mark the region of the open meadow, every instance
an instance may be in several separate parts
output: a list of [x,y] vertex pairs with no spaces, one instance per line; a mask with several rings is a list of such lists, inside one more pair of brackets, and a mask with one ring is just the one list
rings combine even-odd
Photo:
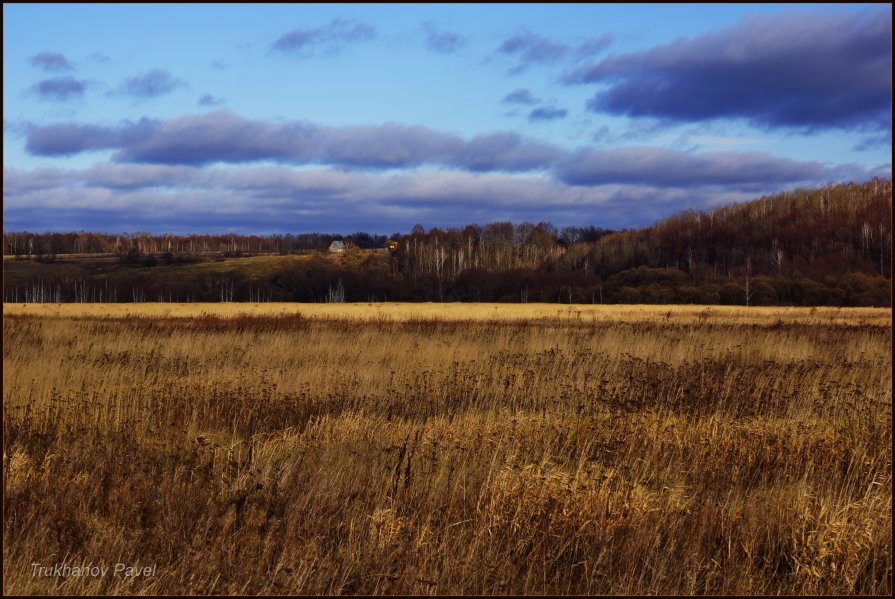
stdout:
[[[892,310],[869,308],[767,308],[522,304],[158,304],[5,304],[3,317],[4,585],[5,594],[544,594],[892,594]],[[36,576],[34,565],[151,567],[151,575]]]

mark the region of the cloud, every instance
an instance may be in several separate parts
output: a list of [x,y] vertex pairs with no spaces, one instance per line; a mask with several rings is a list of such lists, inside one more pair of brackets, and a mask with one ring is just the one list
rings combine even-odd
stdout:
[[76,79],[67,76],[42,81],[32,86],[31,91],[44,100],[65,101],[83,97],[86,89],[86,81]]
[[24,137],[35,128],[35,124],[23,119],[10,119],[4,118],[3,123],[3,128],[4,134],[7,134],[18,137]]
[[607,126],[603,126],[593,134],[591,138],[594,143],[604,146],[611,145],[622,145],[637,142],[642,144],[648,142],[657,143],[674,138],[680,139],[680,135],[674,133],[677,124],[648,118],[634,119],[620,127],[615,127],[611,129]]
[[[542,217],[545,212],[580,209],[587,196],[597,203],[606,192],[590,192],[569,188],[538,176],[429,171],[386,174],[341,171],[334,169],[294,170],[282,167],[231,167],[210,169],[151,165],[100,164],[84,171],[31,172],[8,168],[4,175],[4,217],[17,228],[54,228],[51,221],[64,213],[65,226],[78,228],[78,224],[96,216],[90,228],[110,230],[134,229],[123,224],[137,222],[141,230],[184,228],[183,222],[201,222],[205,230],[224,224],[246,232],[268,229],[277,233],[301,227],[307,230],[379,230],[408,229],[420,219],[442,225],[466,224],[470,214],[478,214],[483,219]],[[457,215],[458,205],[466,208],[463,217]]]
[[226,102],[221,98],[217,98],[210,94],[205,94],[199,98],[198,102],[199,106],[209,106],[207,107],[220,106]]
[[502,103],[509,104],[519,104],[528,105],[537,104],[540,100],[534,97],[530,91],[526,89],[518,89],[508,94],[503,98]]
[[423,24],[426,31],[426,43],[428,48],[434,51],[448,54],[457,52],[467,44],[468,40],[465,36],[450,32],[440,32],[433,23],[430,21]]
[[555,120],[564,118],[568,115],[568,111],[564,109],[560,109],[552,107],[541,107],[530,111],[528,118],[530,122],[539,122]]
[[534,171],[547,169],[564,155],[563,151],[544,143],[522,137],[515,133],[498,132],[478,136],[469,141],[463,143],[452,157],[454,165],[474,171],[493,171],[497,170],[514,171]]
[[554,41],[530,31],[524,30],[505,39],[498,49],[500,53],[518,58],[518,63],[508,70],[508,74],[513,75],[521,73],[534,65],[558,63],[570,55],[579,60],[601,53],[613,42],[613,37],[607,34],[599,37],[587,39],[574,46]]
[[117,128],[93,125],[84,125],[72,123],[63,123],[40,126],[29,125],[26,129],[26,148],[29,153],[40,156],[69,156],[85,152],[114,149],[124,147],[147,137],[155,126],[155,121],[144,118],[136,122],[126,122]]
[[123,95],[141,99],[149,99],[167,94],[186,85],[184,81],[174,78],[168,71],[161,69],[154,69],[125,80],[116,91],[116,95]]
[[325,26],[314,29],[297,29],[283,35],[271,45],[271,49],[285,54],[304,58],[319,55],[332,55],[339,52],[351,43],[366,41],[375,38],[376,30],[371,26],[366,24],[344,19],[335,19]]
[[576,59],[580,60],[589,57],[593,56],[602,52],[608,48],[612,44],[614,40],[613,36],[607,34],[596,38],[592,38],[584,41],[576,47],[574,52]]
[[505,39],[498,49],[501,53],[518,58],[518,64],[509,70],[508,74],[518,74],[536,64],[555,63],[564,58],[570,49],[564,44],[554,42],[544,37],[529,31],[523,31]]
[[428,169],[397,173],[348,172],[333,168],[295,169],[284,167],[231,166],[210,168],[182,166],[101,163],[84,170],[41,169],[32,171],[4,167],[4,219],[7,230],[140,230],[190,233],[220,231],[281,233],[307,231],[349,232],[359,230],[378,232],[408,231],[418,221],[443,227],[508,220],[550,221],[558,225],[588,223],[611,228],[633,227],[650,224],[656,219],[687,208],[704,209],[719,203],[742,201],[789,187],[787,183],[753,182],[748,189],[732,189],[711,184],[683,188],[641,183],[580,186],[540,175],[432,170]]
[[191,187],[201,172],[197,169],[190,167],[159,165],[119,165],[107,163],[100,163],[78,175],[84,186],[110,189],[115,191],[159,188],[180,189]]
[[892,139],[891,130],[879,134],[866,137],[853,147],[853,151],[865,151],[888,146],[891,151]]
[[48,52],[44,52],[30,57],[30,63],[35,66],[47,71],[54,72],[74,71],[73,65],[61,54]]
[[750,16],[731,28],[690,39],[683,39],[642,52],[609,56],[598,63],[575,69],[563,78],[568,83],[595,83],[607,86],[587,104],[592,111],[639,117],[646,116],[681,122],[727,118],[742,119],[764,128],[784,127],[808,131],[835,128],[889,128],[891,105],[891,8],[853,13],[840,13],[796,11],[774,16]]
[[852,165],[829,166],[818,162],[792,160],[755,152],[688,152],[648,147],[566,150],[510,132],[496,132],[465,138],[423,127],[394,124],[332,127],[305,122],[274,123],[244,119],[225,109],[166,120],[145,119],[108,126],[62,123],[24,128],[27,151],[38,156],[69,156],[92,151],[113,150],[112,161],[118,165],[188,167],[215,173],[225,165],[250,165],[265,161],[297,166],[325,165],[340,171],[369,174],[384,171],[416,171],[428,169],[475,174],[524,174],[551,179],[569,186],[637,185],[661,188],[695,188],[712,185],[731,190],[751,190],[798,184],[820,184],[835,180],[865,179],[871,176],[867,169]]
[[635,184],[646,184],[659,187],[677,187],[688,188],[708,185],[741,186],[791,184],[805,182],[822,182],[867,176],[867,170],[848,165],[832,168],[817,162],[808,162],[776,157],[764,153],[730,152],[691,153],[650,147],[636,147],[605,150],[586,149],[572,153],[556,167],[556,176],[566,183],[574,185]]
[[116,149],[115,161],[162,164],[202,165],[216,163],[248,163],[266,160],[294,164],[329,164],[346,168],[411,168],[428,164],[478,171],[489,170],[523,171],[544,169],[563,156],[563,152],[553,146],[512,133],[493,133],[466,139],[420,126],[389,124],[370,126],[327,127],[305,122],[272,123],[244,119],[224,109],[205,114],[181,117],[164,121],[144,119],[111,127],[65,123],[35,127],[28,131],[26,147],[34,155],[55,156],[72,155],[89,151]]
[[[205,231],[221,226],[244,232],[296,230],[408,230],[415,222],[431,222],[443,226],[467,224],[473,214],[478,221],[559,219],[563,224],[598,210],[618,189],[581,190],[534,176],[432,171],[387,175],[321,169],[296,171],[280,167],[205,169],[148,165],[98,165],[85,171],[48,172],[44,171],[4,173],[4,218],[13,228],[52,229],[60,226],[53,221],[62,215],[66,227],[111,230],[182,230],[185,222],[201,222]],[[616,215],[601,213],[604,222]],[[458,207],[465,207],[458,217]]]
[[4,166],[3,173],[3,184],[4,196],[15,197],[26,195],[31,193],[71,185],[75,180],[71,173],[60,169],[46,168],[32,171]]
[[738,136],[708,135],[683,135],[684,141],[700,146],[724,148],[753,145],[768,143],[773,140],[768,140]]
[[603,143],[613,139],[613,134],[611,133],[611,129],[607,126],[603,126],[591,135],[591,140],[596,143]]

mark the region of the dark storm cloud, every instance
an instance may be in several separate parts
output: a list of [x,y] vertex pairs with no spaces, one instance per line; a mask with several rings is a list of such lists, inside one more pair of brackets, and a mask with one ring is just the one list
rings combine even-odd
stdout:
[[528,118],[530,122],[550,121],[564,118],[568,115],[568,111],[564,109],[560,109],[552,107],[541,107],[530,111]]
[[466,139],[420,126],[389,124],[370,126],[326,127],[304,122],[274,123],[244,119],[225,109],[205,114],[181,117],[164,121],[145,119],[112,127],[63,123],[31,128],[27,134],[27,150],[34,155],[60,156],[105,149],[117,149],[115,160],[121,162],[192,165],[219,163],[248,163],[266,160],[295,164],[327,164],[350,168],[409,168],[430,164],[477,171],[488,170],[520,171],[545,169],[564,155],[556,147],[511,133],[494,133]]
[[432,50],[439,52],[448,54],[457,52],[465,46],[467,42],[467,38],[456,33],[439,31],[432,22],[427,22],[423,24],[426,31],[426,44]]
[[201,106],[209,106],[207,107],[219,106],[225,103],[224,99],[217,98],[210,94],[205,94],[199,98],[198,103]]
[[32,86],[31,90],[42,99],[58,101],[65,101],[83,97],[86,89],[86,82],[81,80],[77,80],[71,77],[60,77],[42,81]]
[[30,57],[30,63],[35,66],[47,71],[54,72],[74,71],[73,65],[61,54],[48,52],[44,52]]
[[366,24],[344,19],[335,19],[325,26],[314,29],[297,29],[283,35],[270,46],[272,50],[299,57],[308,57],[316,55],[329,55],[337,53],[351,43],[365,41],[374,38],[376,33],[373,27]]
[[503,98],[502,103],[509,104],[517,104],[530,105],[538,103],[540,100],[534,97],[530,91],[526,89],[518,89],[508,94]]
[[748,17],[732,28],[691,39],[683,39],[643,52],[609,56],[598,63],[575,70],[564,77],[567,83],[596,83],[610,86],[588,102],[591,110],[619,115],[656,117],[673,121],[696,121],[719,118],[742,118],[761,127],[784,127],[811,130],[860,127],[888,128],[890,122],[891,100],[891,8],[881,8],[858,13],[792,12],[774,16]]
[[801,162],[760,153],[727,152],[689,153],[650,147],[602,150],[582,150],[574,153],[556,166],[556,176],[566,183],[574,185],[633,184],[646,184],[661,187],[695,187],[707,185],[721,185],[734,187],[753,184],[768,185],[808,181],[819,182],[862,174],[862,169],[847,167],[831,168],[816,162]]
[[167,71],[162,69],[153,69],[146,72],[125,80],[117,90],[117,95],[123,95],[141,99],[148,99],[164,95],[185,86],[185,82],[175,78]]

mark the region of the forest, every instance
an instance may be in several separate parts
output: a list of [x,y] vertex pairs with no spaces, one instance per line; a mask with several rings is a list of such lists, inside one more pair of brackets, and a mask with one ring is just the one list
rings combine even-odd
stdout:
[[[421,301],[449,302],[460,301],[677,304],[891,306],[892,180],[879,178],[860,184],[852,183],[789,191],[747,202],[699,211],[690,210],[636,230],[611,231],[591,225],[558,229],[550,223],[495,223],[450,229],[416,227],[408,234],[383,235],[360,232],[350,235],[311,233],[262,236],[114,234],[83,232],[54,233],[4,232],[4,300],[13,302],[280,301],[321,302]],[[348,249],[339,255],[326,252],[330,242],[344,241]],[[395,251],[383,251],[389,241],[398,241]]]

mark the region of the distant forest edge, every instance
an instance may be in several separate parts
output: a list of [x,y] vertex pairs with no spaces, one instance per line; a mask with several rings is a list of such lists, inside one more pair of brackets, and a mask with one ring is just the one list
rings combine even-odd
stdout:
[[[410,234],[376,235],[361,232],[350,236],[316,234],[256,236],[71,233],[4,232],[4,302],[276,301],[327,302],[406,301],[486,301],[509,302],[885,306],[891,306],[892,180],[875,179],[861,184],[852,183],[792,191],[704,211],[685,211],[638,230],[610,231],[591,226],[557,229],[548,223],[497,223],[445,230],[416,226]],[[348,249],[337,254],[327,252],[332,241],[343,241]],[[399,242],[395,252],[383,251],[390,239]]]

